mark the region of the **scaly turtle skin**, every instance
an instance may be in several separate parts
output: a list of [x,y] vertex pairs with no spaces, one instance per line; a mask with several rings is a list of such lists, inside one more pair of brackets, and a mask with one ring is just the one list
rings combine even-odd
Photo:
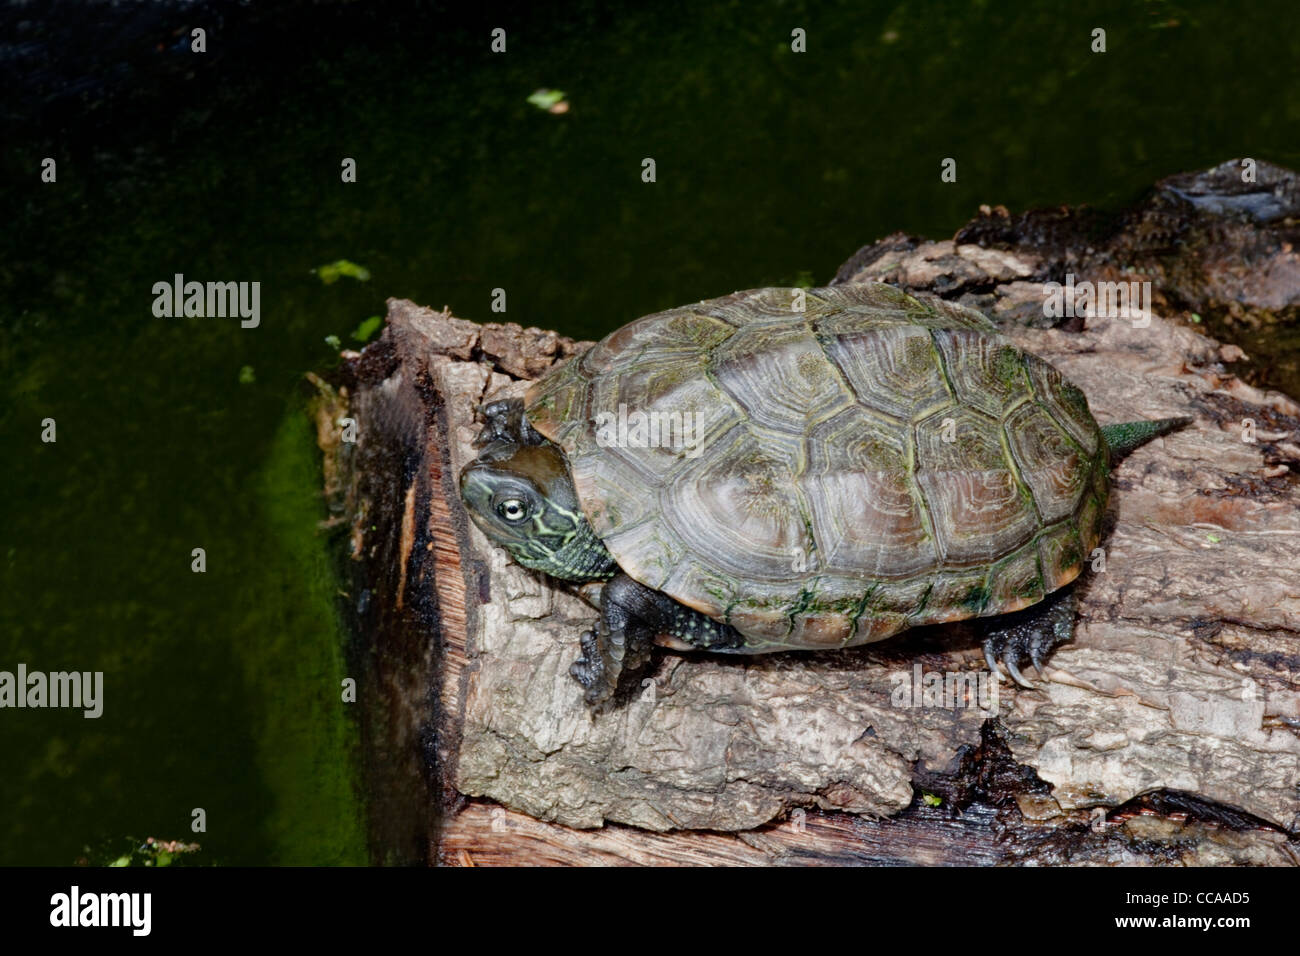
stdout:
[[985,653],[995,674],[997,657],[1022,684],[1017,662],[1026,655],[1036,664],[1070,634],[1075,614],[1068,589],[1100,539],[1110,457],[1185,422],[1181,419],[1099,427],[1082,392],[1046,362],[999,339],[991,322],[978,312],[938,300],[923,302],[885,284],[866,284],[807,290],[763,288],[639,318],[533,384],[524,400],[487,406],[480,456],[462,472],[462,495],[478,527],[526,566],[569,581],[604,580],[601,624],[582,639],[583,657],[572,668],[592,705],[610,698],[622,674],[647,662],[651,643],[732,653],[849,647],[881,640],[914,626],[1004,614],[986,628]]

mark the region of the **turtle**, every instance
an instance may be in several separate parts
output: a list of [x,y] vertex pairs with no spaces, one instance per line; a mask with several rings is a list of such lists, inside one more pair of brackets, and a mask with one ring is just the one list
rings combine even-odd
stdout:
[[1049,363],[1001,338],[990,318],[970,307],[875,282],[806,289],[768,288],[740,292],[636,319],[533,382],[523,397],[486,403],[475,457],[461,470],[459,491],[474,524],[521,565],[574,585],[598,586],[599,623],[580,637],[581,654],[570,669],[588,705],[598,709],[650,661],[652,646],[730,654],[836,649],[877,642],[918,626],[980,618],[986,664],[1000,681],[999,662],[1019,685],[1033,687],[1018,667],[1027,657],[1038,671],[1047,654],[1073,634],[1075,581],[1101,541],[1111,460],[1191,420],[1174,418],[1099,426],[1083,392]]

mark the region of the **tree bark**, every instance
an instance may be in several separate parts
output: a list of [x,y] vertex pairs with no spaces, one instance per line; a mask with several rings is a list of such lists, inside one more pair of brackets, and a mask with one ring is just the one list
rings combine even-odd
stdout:
[[[382,339],[346,360],[331,386],[318,381],[317,419],[333,522],[349,530],[349,606],[362,674],[364,746],[380,800],[371,834],[406,858],[448,863],[958,863],[1069,862],[1300,863],[1300,405],[1283,394],[1249,385],[1228,369],[1247,357],[1188,326],[1186,315],[1227,305],[1288,316],[1300,302],[1300,263],[1291,247],[1299,203],[1292,173],[1261,166],[1259,185],[1240,190],[1228,163],[1214,171],[1164,181],[1143,204],[1110,220],[1083,211],[985,212],[948,241],[893,235],[857,252],[834,282],[882,281],[982,308],[1015,344],[1050,361],[1084,390],[1101,423],[1189,414],[1195,425],[1136,450],[1115,469],[1103,565],[1080,580],[1077,635],[1057,650],[1033,692],[1003,683],[994,710],[913,705],[895,691],[921,674],[978,671],[984,667],[975,632],[965,625],[925,629],[858,650],[736,659],[662,652],[636,700],[593,717],[567,670],[596,614],[577,594],[513,564],[466,520],[455,486],[484,400],[520,394],[528,382],[585,347],[550,331],[472,322],[392,299]],[[1152,281],[1156,307],[1147,324],[1120,317],[1044,317],[1044,285],[1069,271],[1077,281]],[[356,420],[356,442],[347,442],[340,419]]]

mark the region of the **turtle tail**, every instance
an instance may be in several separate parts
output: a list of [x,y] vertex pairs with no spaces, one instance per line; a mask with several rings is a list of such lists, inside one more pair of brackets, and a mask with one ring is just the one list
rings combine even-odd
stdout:
[[1191,423],[1193,419],[1189,417],[1177,417],[1165,419],[1138,421],[1102,426],[1101,431],[1110,451],[1112,459],[1120,458],[1151,439],[1168,433]]

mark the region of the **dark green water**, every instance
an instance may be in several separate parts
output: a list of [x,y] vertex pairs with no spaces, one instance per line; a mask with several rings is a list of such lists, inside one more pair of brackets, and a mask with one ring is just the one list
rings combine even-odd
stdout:
[[[1243,154],[1300,167],[1300,88],[1283,81],[1300,57],[1293,5],[900,3],[572,5],[563,15],[384,4],[225,17],[209,36],[210,59],[194,70],[162,31],[115,35],[129,70],[87,69],[85,93],[62,98],[16,95],[6,106],[0,248],[0,423],[7,502],[0,591],[0,669],[105,671],[104,716],[90,721],[71,711],[0,710],[0,862],[66,863],[130,836],[197,839],[210,863],[362,863],[385,848],[367,848],[355,720],[338,698],[346,667],[311,433],[300,412],[302,372],[334,361],[326,336],[342,336],[397,295],[487,321],[493,288],[506,289],[509,320],[593,338],[643,313],[740,288],[825,279],[859,246],[893,231],[948,236],[982,203],[1123,205],[1163,176]],[[234,319],[155,319],[151,286],[180,272],[194,280],[261,281],[261,327],[244,331]],[[368,267],[372,280],[323,285],[309,270],[344,256]],[[538,86],[565,90],[572,110],[553,116],[524,102]],[[102,50],[91,16],[56,27]],[[59,160],[57,185],[37,181],[42,156]],[[508,29],[508,54],[489,53],[488,31]],[[357,159],[359,183],[339,183],[341,158]],[[1109,53],[1089,53],[1092,28],[1105,27]],[[808,31],[808,54],[790,53],[792,28]],[[958,159],[958,183],[939,182],[943,158]],[[194,807],[207,810],[207,833],[189,833]],[[207,549],[207,573],[189,570],[194,547]],[[642,158],[656,159],[657,183],[641,182]],[[39,24],[16,36],[21,43],[57,32]],[[56,419],[57,443],[40,441],[44,418]]]

